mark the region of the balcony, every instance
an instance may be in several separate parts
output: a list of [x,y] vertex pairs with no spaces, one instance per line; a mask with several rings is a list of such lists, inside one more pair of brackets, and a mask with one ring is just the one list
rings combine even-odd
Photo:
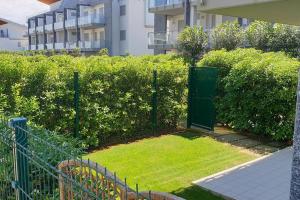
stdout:
[[82,17],[79,18],[79,22],[78,22],[80,27],[95,27],[104,26],[105,24],[105,17],[103,16],[99,16],[90,15]]
[[60,49],[64,49],[64,43],[55,43],[55,49],[60,50]]
[[36,31],[35,28],[29,28],[29,35],[35,34]]
[[168,50],[175,49],[176,47],[178,32],[163,32],[155,33],[153,32],[148,34],[148,38],[149,40],[148,45],[149,49],[157,49]]
[[32,50],[36,50],[36,45],[34,44],[35,45],[31,45],[30,48]]
[[44,28],[42,24],[41,26],[37,26],[36,28],[36,32],[39,33],[43,33]]
[[70,20],[66,20],[65,23],[65,27],[69,29],[70,29],[74,28],[72,29],[76,28],[76,19],[68,19]]
[[53,32],[53,24],[46,24],[45,27],[45,31],[48,32]]
[[73,49],[77,48],[77,43],[73,41],[74,42],[67,42],[66,47],[66,49]]
[[38,44],[38,50],[44,50],[44,44]]
[[165,15],[179,15],[184,13],[184,0],[149,0],[149,12]]
[[63,25],[63,21],[58,22],[54,23],[54,29],[57,30],[63,30],[64,29]]
[[95,41],[86,41],[80,42],[80,48],[86,51],[94,51],[99,50],[103,48],[105,48],[105,40],[99,40]]
[[49,50],[53,49],[53,43],[47,43],[46,46],[47,50]]

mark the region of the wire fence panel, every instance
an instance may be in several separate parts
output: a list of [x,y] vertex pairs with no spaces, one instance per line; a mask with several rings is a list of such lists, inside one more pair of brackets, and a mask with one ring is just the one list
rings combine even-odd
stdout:
[[45,140],[37,131],[26,126],[26,118],[16,118],[10,121],[2,117],[0,120],[0,199],[7,200],[13,199],[24,200],[125,200],[170,200],[181,199],[169,194],[146,192],[138,192],[138,184],[134,190],[128,187],[126,179],[123,181],[117,178],[116,173],[109,172],[106,168],[88,160],[83,160],[71,150],[66,148],[61,147],[50,141]]

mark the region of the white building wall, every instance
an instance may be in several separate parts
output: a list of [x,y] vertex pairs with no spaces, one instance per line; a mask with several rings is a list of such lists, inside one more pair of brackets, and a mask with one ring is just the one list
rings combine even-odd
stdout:
[[0,38],[0,50],[16,51],[25,50],[25,49],[28,45],[28,37],[25,37],[25,35],[27,31],[27,27],[11,22],[7,22],[9,23],[0,26],[0,30],[4,30],[5,33],[7,29],[9,37],[7,38]]
[[112,38],[112,55],[120,55],[120,20],[120,14],[119,16],[120,11],[119,0],[113,0],[112,3]]
[[128,16],[128,21],[127,19],[128,27],[127,33],[128,45],[128,50],[129,54],[136,55],[152,54],[154,53],[153,49],[148,49],[148,35],[149,33],[154,31],[154,15],[149,13],[147,8],[148,4],[148,0],[127,0],[128,10],[127,14]]

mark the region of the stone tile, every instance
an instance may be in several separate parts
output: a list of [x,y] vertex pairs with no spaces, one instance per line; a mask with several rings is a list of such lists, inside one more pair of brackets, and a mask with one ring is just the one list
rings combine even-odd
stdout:
[[291,170],[292,152],[292,148],[287,148],[277,152],[269,156],[254,162],[250,162],[245,164],[209,177],[206,180],[205,178],[193,183],[206,189],[233,199],[242,200],[288,200],[290,183]]

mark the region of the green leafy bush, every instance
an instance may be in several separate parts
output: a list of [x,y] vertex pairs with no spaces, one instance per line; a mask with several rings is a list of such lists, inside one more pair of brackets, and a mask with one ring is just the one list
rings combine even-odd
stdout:
[[212,39],[212,43],[213,49],[220,49],[233,50],[239,47],[243,44],[244,36],[244,32],[237,21],[233,22],[228,21],[223,23],[218,26],[213,30]]
[[78,57],[59,55],[48,57],[40,55],[30,57],[2,54],[0,58],[0,88],[2,92],[0,98],[1,109],[15,115],[27,117],[36,124],[48,129],[64,134],[71,134],[73,130],[74,115],[75,115],[73,103],[74,96],[73,79],[73,72],[78,70],[80,77],[80,134],[86,146],[94,146],[103,145],[114,140],[132,138],[151,133],[151,116],[152,74],[154,69],[158,69],[158,113],[159,129],[172,129],[176,127],[181,115],[185,109],[185,101],[187,68],[182,60],[172,55],[133,57],[112,57],[104,56]]
[[248,131],[252,133],[270,136],[274,139],[279,140],[287,140],[292,139],[296,100],[297,74],[300,64],[297,60],[288,57],[283,53],[265,53],[252,49],[239,49],[234,51],[228,52],[224,50],[220,51],[212,51],[199,62],[197,66],[211,66],[220,68],[220,75],[218,83],[218,95],[216,99],[216,104],[218,115],[218,121],[227,124],[236,129],[243,131]]
[[275,24],[273,30],[273,37],[271,37],[270,42],[270,50],[273,51],[283,51],[287,53],[292,56],[296,56],[300,53],[298,53],[299,47],[299,36],[297,32],[297,28],[294,26],[279,24]]

